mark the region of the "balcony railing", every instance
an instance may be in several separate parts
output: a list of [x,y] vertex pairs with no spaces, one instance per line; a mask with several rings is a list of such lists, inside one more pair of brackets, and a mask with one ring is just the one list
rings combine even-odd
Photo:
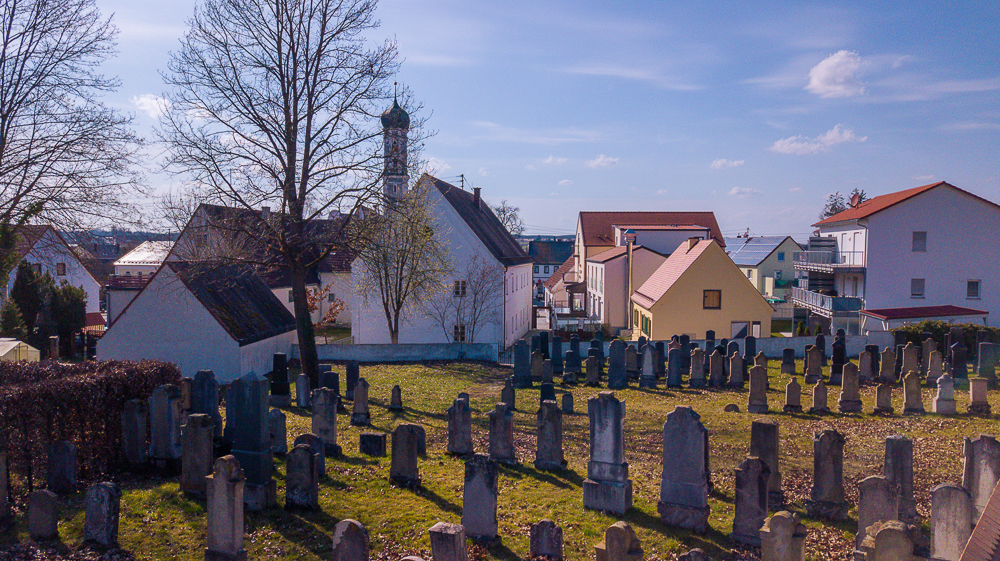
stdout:
[[806,251],[802,252],[793,252],[793,260],[796,266],[826,268],[862,268],[866,267],[865,260],[865,252],[859,251]]
[[858,312],[864,308],[864,300],[856,297],[839,297],[826,295],[796,287],[792,287],[792,301],[797,305],[805,307],[828,317],[850,315]]
[[126,275],[109,275],[107,279],[106,288],[119,289],[142,289],[148,283],[151,278],[151,275],[138,276]]

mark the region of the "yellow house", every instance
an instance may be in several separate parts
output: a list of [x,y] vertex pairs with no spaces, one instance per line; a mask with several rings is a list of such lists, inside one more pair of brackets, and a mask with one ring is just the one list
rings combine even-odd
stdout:
[[771,318],[774,310],[715,240],[690,239],[682,243],[639,288],[630,298],[633,304],[634,338],[643,335],[654,340],[665,340],[674,335],[686,334],[695,339],[703,339],[707,330],[714,330],[717,337],[737,338],[752,334],[756,337],[769,337],[771,332]]

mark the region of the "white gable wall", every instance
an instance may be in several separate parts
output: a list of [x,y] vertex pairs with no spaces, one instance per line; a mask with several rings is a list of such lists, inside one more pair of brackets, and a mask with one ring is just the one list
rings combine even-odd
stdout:
[[[48,272],[58,286],[64,279],[72,285],[83,289],[87,295],[86,312],[100,312],[100,284],[83,265],[76,256],[51,229],[47,229],[42,236],[24,258],[28,263],[40,265],[43,274]],[[8,278],[7,294],[9,294],[15,280],[17,267],[15,266]],[[60,263],[65,264],[65,275],[58,275],[58,267]]]
[[[273,354],[278,353],[285,353],[289,358],[291,354],[291,347],[293,343],[297,343],[297,332],[293,330],[286,333],[243,346],[238,348],[240,370],[238,371],[240,376],[252,372],[263,375],[271,372],[273,365]],[[216,378],[220,379],[217,371]]]

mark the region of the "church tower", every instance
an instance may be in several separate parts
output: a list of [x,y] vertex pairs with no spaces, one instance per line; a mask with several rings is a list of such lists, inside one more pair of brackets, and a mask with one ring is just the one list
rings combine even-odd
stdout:
[[398,105],[398,101],[394,98],[393,106],[381,115],[381,121],[384,131],[384,173],[383,194],[387,199],[398,197],[406,193],[408,188],[407,148],[408,140],[407,136],[410,123],[409,114]]

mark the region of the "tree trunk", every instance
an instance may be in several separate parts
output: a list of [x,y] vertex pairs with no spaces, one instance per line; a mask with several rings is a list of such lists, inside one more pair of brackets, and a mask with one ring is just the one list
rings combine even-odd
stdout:
[[306,276],[306,271],[304,266],[300,261],[291,265],[291,280],[296,328],[300,352],[301,372],[309,377],[312,387],[318,387],[318,358],[315,340],[314,328],[308,304],[308,298],[305,284]]

